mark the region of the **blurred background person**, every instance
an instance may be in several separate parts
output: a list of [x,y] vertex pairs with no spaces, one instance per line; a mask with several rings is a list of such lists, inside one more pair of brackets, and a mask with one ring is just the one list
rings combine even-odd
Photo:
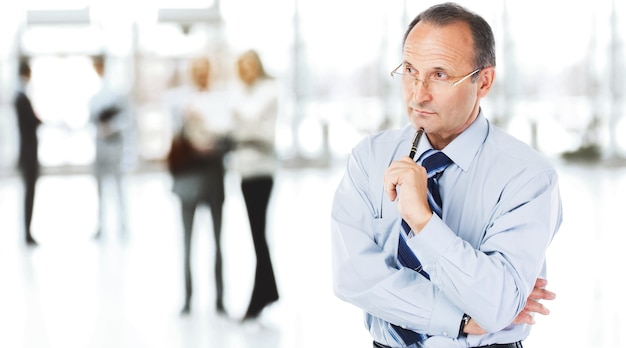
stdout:
[[241,187],[247,211],[256,257],[256,267],[254,283],[251,299],[243,320],[256,319],[266,306],[278,300],[279,296],[267,240],[266,225],[267,212],[274,181],[274,173],[277,167],[277,159],[275,153],[275,135],[278,106],[277,84],[274,79],[266,73],[259,55],[253,50],[248,50],[237,59],[237,70],[240,83],[233,98],[233,135],[237,145],[233,157],[233,164],[241,179]]
[[195,215],[199,206],[205,204],[210,208],[215,242],[215,263],[216,309],[219,314],[225,313],[223,298],[222,252],[221,243],[222,215],[225,196],[224,187],[225,165],[225,156],[231,147],[228,135],[230,128],[228,120],[228,97],[226,92],[215,89],[211,84],[211,63],[208,57],[203,56],[192,59],[190,66],[191,83],[172,90],[166,98],[174,129],[174,133],[170,152],[167,158],[169,170],[173,178],[173,192],[180,198],[182,219],[184,234],[184,263],[185,299],[181,314],[189,314],[192,293],[191,244]]
[[34,110],[27,92],[27,88],[31,78],[31,69],[29,61],[26,57],[19,61],[18,70],[19,79],[18,84],[18,89],[14,99],[14,105],[18,123],[19,133],[19,149],[18,166],[24,185],[24,211],[23,209],[25,240],[28,246],[34,246],[38,244],[32,235],[31,226],[35,197],[36,185],[40,172],[40,165],[38,157],[38,142],[37,129],[42,123]]
[[[108,82],[105,75],[106,71],[106,60],[104,55],[92,56],[92,65],[100,80],[99,90],[92,97],[89,104],[91,122],[94,126],[96,131],[96,154],[94,164],[94,174],[96,179],[99,199],[99,222],[95,238],[99,238],[106,225],[107,217],[107,204],[110,193],[114,193],[117,210],[117,219],[121,235],[125,236],[127,232],[126,213],[126,203],[123,176],[127,162],[126,157],[128,150],[129,133],[131,129],[132,122],[129,99],[127,95],[113,88]],[[112,190],[107,190],[109,182],[113,185]]]

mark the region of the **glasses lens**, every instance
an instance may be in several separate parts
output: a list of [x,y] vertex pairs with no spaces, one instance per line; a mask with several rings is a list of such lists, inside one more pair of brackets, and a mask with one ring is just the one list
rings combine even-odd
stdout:
[[[424,81],[418,78],[411,74],[411,71],[408,71],[403,64],[397,68],[392,72],[392,76],[397,80],[401,82],[404,86],[404,87],[411,88],[417,87],[418,82],[424,87],[430,89],[435,86],[437,81],[430,80]],[[431,82],[435,82],[434,84]]]
[[396,80],[401,81],[405,88],[416,88],[419,82],[423,87],[432,93],[444,93],[457,85],[469,79],[480,70],[478,69],[461,78],[455,82],[440,80],[434,77],[423,80],[412,74],[411,68],[408,69],[403,63],[391,72],[392,77]]

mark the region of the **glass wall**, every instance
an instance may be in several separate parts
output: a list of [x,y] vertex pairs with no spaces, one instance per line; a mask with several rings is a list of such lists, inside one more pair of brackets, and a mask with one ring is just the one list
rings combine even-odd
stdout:
[[[258,50],[269,72],[280,80],[282,101],[278,130],[278,150],[285,163],[316,165],[344,158],[363,135],[406,122],[398,87],[388,73],[401,60],[401,40],[407,24],[416,14],[436,1],[312,0],[190,0],[114,3],[101,0],[40,0],[0,6],[0,171],[12,170],[17,154],[16,124],[11,102],[17,84],[16,69],[19,56],[32,58],[33,77],[29,92],[42,121],[40,160],[47,169],[85,167],[93,161],[93,132],[88,124],[87,103],[97,84],[89,56],[104,52],[110,57],[109,82],[133,95],[136,130],[135,163],[139,165],[162,160],[169,146],[170,125],[162,104],[168,90],[186,81],[186,62],[195,55],[208,53],[217,69],[216,83],[228,83],[234,76],[234,58],[241,51],[251,48]],[[617,0],[604,0],[575,4],[554,0],[543,1],[467,0],[458,2],[480,13],[491,23],[497,38],[497,82],[483,106],[488,117],[522,140],[551,155],[599,154],[603,158],[622,157],[626,148],[624,108],[624,41],[626,6]]]

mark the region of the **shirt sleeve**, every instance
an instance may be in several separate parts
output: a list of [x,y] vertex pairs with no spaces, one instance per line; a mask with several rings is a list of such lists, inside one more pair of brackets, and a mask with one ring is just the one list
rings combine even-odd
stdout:
[[409,245],[420,260],[431,277],[432,284],[440,289],[453,306],[464,309],[483,329],[489,332],[496,332],[508,326],[525,305],[536,278],[543,268],[545,253],[561,220],[561,203],[558,191],[556,174],[552,171],[542,171],[533,176],[514,179],[502,190],[499,201],[492,211],[493,218],[489,222],[477,247],[460,238],[435,215],[431,221],[422,231],[409,241]]
[[[334,290],[338,297],[361,308],[366,312],[389,323],[421,333],[456,337],[463,312],[449,302],[444,293],[433,283],[415,271],[405,268],[398,267],[396,259],[400,222],[396,217],[383,217],[378,214],[377,204],[381,201],[372,194],[381,194],[382,181],[373,185],[376,189],[371,189],[369,174],[373,172],[369,165],[377,161],[371,158],[372,152],[365,149],[367,145],[361,145],[361,151],[354,151],[348,163],[346,174],[340,182],[333,201],[331,223]],[[435,312],[439,313],[435,323],[430,323]]]

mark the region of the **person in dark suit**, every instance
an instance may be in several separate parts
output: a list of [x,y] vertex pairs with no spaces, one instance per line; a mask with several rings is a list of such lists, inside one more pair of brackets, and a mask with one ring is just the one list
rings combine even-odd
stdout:
[[24,222],[25,240],[28,246],[34,246],[38,244],[32,235],[31,226],[34,205],[36,184],[40,173],[40,166],[38,156],[38,144],[37,129],[42,123],[35,112],[26,91],[26,87],[30,80],[31,76],[31,69],[28,59],[23,59],[19,62],[18,73],[20,78],[19,87],[14,99],[14,105],[18,122],[19,134],[19,149],[18,168],[24,183]]

